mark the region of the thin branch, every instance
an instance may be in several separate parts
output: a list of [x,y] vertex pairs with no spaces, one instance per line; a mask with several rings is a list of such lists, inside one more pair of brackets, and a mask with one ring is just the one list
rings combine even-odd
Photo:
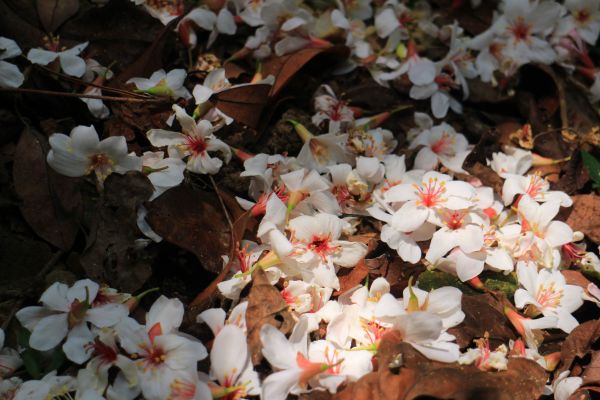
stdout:
[[230,228],[232,233],[234,232],[234,228],[227,209],[221,196],[220,191],[219,191],[215,182],[212,176],[208,176],[214,188],[224,212]]
[[148,99],[152,99],[155,97],[144,94],[137,93],[132,91],[96,84],[92,82],[87,82],[79,78],[77,78],[58,72],[54,71],[48,67],[40,65],[35,65],[40,69],[63,79],[69,81],[80,84],[84,86],[89,86],[97,88],[107,92],[113,92],[123,94],[131,97],[135,97]]
[[18,88],[0,88],[0,92],[8,92],[27,93],[45,95],[67,97],[88,98],[105,100],[109,101],[124,102],[163,102],[166,100],[162,98],[142,98],[124,97],[112,96],[92,95],[80,93],[74,93],[53,91],[36,89]]

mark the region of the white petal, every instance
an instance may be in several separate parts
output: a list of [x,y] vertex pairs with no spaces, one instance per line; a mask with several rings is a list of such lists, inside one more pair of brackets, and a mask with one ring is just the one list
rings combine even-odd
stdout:
[[235,325],[226,325],[218,334],[214,341],[210,356],[211,366],[211,372],[222,385],[226,384],[227,379],[234,386],[240,373],[244,370],[248,360],[248,351],[246,341],[246,336],[242,330]]
[[40,320],[33,330],[29,342],[31,347],[37,350],[44,351],[49,350],[57,346],[65,337],[68,331],[67,313],[61,313],[46,317]]

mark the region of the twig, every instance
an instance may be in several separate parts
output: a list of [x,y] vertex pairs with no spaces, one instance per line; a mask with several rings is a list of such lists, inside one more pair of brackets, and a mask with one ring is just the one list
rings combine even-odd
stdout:
[[87,82],[79,78],[72,77],[68,75],[58,72],[54,71],[47,67],[39,65],[35,66],[44,71],[55,75],[65,80],[73,82],[80,84],[84,86],[89,86],[97,88],[107,92],[113,92],[123,94],[132,97],[151,99],[155,97],[147,95],[138,93],[127,90],[115,88],[103,85],[96,84],[92,82]]
[[234,229],[233,224],[230,218],[229,214],[222,198],[219,190],[212,176],[208,176],[213,186],[218,197],[220,203],[224,212],[230,228],[232,233],[233,233]]
[[88,98],[105,100],[109,101],[124,102],[162,102],[166,100],[159,98],[139,98],[125,97],[109,96],[93,95],[78,93],[73,93],[53,91],[35,89],[19,88],[0,88],[0,92],[8,92],[27,93],[45,95],[67,97]]

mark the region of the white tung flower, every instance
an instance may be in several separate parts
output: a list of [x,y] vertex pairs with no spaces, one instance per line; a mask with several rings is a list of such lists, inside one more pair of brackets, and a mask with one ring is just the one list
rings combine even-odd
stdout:
[[544,269],[539,271],[535,263],[529,262],[520,262],[517,266],[517,272],[519,283],[523,288],[517,289],[514,296],[515,304],[518,308],[522,308],[530,304],[536,308],[530,314],[542,313],[546,316],[552,316],[557,317],[556,327],[568,333],[572,331],[579,323],[571,314],[583,304],[583,289],[578,286],[566,284],[564,276],[557,270],[551,271]]
[[122,173],[132,170],[140,171],[142,167],[142,160],[137,156],[128,154],[125,136],[113,136],[100,141],[94,127],[78,126],[71,131],[70,136],[59,133],[51,135],[49,139],[51,149],[47,156],[47,160],[50,166],[59,173],[71,177],[79,177],[94,172],[101,183],[113,172]]
[[231,151],[228,145],[216,138],[213,132],[214,128],[210,122],[206,120],[201,120],[197,122],[190,116],[186,113],[184,109],[175,104],[173,107],[176,117],[182,128],[182,132],[177,132],[159,129],[152,129],[147,132],[147,136],[152,145],[157,147],[168,146],[168,150],[169,156],[182,159],[187,157],[187,169],[193,172],[203,174],[216,174],[224,163],[220,159],[211,157],[207,152],[219,151],[224,156],[225,162],[229,162],[231,155]]
[[21,50],[15,41],[4,37],[0,37],[0,87],[11,88],[18,88],[23,84],[24,78],[18,67],[3,60],[13,58],[21,54]]

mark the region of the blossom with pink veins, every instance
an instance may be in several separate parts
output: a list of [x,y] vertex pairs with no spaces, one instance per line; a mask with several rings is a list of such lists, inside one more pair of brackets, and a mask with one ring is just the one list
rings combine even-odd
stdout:
[[293,250],[289,257],[297,263],[307,281],[312,282],[324,287],[339,289],[339,282],[336,272],[336,266],[345,267],[353,267],[367,254],[367,246],[361,243],[339,240],[342,233],[344,221],[334,215],[322,213],[318,213],[313,216],[303,215],[290,220],[289,225]]
[[575,285],[568,285],[563,275],[557,270],[553,270],[543,269],[539,271],[537,265],[532,262],[519,262],[517,265],[517,272],[519,283],[522,287],[516,290],[514,297],[516,307],[521,309],[528,305],[534,306],[528,309],[528,313],[534,316],[541,313],[545,316],[552,316],[557,318],[556,327],[568,333],[572,331],[579,323],[571,314],[579,308],[583,303],[583,289]]
[[537,1],[533,2],[517,0],[505,0],[503,14],[495,21],[490,29],[502,39],[502,53],[516,64],[521,65],[531,62],[537,62],[550,65],[556,59],[556,54],[547,39],[548,34],[550,34],[561,14],[561,7],[558,3],[551,1]]
[[436,168],[440,163],[451,171],[464,173],[462,165],[466,157],[469,153],[468,142],[464,135],[456,132],[453,127],[443,122],[442,124],[434,126],[421,132],[411,143],[409,148],[416,148],[419,146],[424,146],[417,154],[414,167],[417,169],[432,170]]
[[109,370],[114,366],[118,368],[122,376],[131,387],[137,386],[137,375],[135,366],[133,361],[121,354],[117,344],[117,340],[116,331],[112,328],[99,329],[94,334],[82,339],[77,343],[71,345],[66,353],[69,354],[69,358],[81,364],[89,360],[84,369],[80,370],[77,378],[80,387],[84,387],[86,391],[90,390],[99,395],[105,392],[109,384]]
[[261,392],[261,387],[258,375],[254,370],[250,357],[246,340],[246,333],[236,325],[231,324],[223,327],[217,334],[214,340],[210,355],[210,379],[207,383],[213,398],[239,399],[249,396],[258,396]]
[[484,233],[482,227],[485,223],[481,217],[467,209],[455,210],[442,209],[439,213],[440,222],[442,227],[433,234],[428,251],[425,256],[426,260],[435,265],[439,260],[451,250],[458,247],[463,253],[472,253],[481,250],[484,244]]
[[600,0],[565,0],[564,7],[568,10],[568,14],[562,17],[558,23],[556,35],[563,35],[567,34],[572,30],[576,30],[580,37],[584,39],[589,45],[594,45],[596,42],[600,33]]
[[81,177],[94,172],[100,184],[113,172],[122,173],[133,170],[142,171],[142,160],[134,154],[128,154],[127,144],[124,136],[113,136],[100,141],[97,133],[93,125],[90,126],[77,126],[71,131],[69,136],[61,133],[52,134],[49,139],[51,149],[47,156],[47,162],[54,170],[63,175],[71,177]]
[[499,175],[504,178],[513,175],[523,175],[531,168],[533,160],[532,152],[511,146],[507,146],[503,148],[503,152],[498,152],[492,153],[492,160],[487,160],[487,164]]
[[332,186],[331,190],[335,197],[343,213],[366,215],[365,209],[372,203],[372,194],[373,190],[382,180],[384,176],[384,167],[377,158],[359,156],[356,160],[356,168],[353,169],[349,164],[339,164],[328,167],[332,182]]
[[289,280],[284,283],[284,288],[280,293],[282,297],[291,310],[299,314],[310,313],[314,313],[320,309],[331,297],[333,290],[330,288],[323,288],[317,285],[307,283],[301,280]]
[[94,306],[94,301],[99,290],[99,284],[86,279],[75,282],[70,288],[64,284],[56,282],[43,293],[40,299],[43,306],[34,306],[26,307],[17,312],[16,316],[20,323],[31,332],[29,343],[32,348],[43,351],[52,349],[61,343],[66,336],[67,339],[63,347],[68,358],[73,357],[75,362],[83,362],[68,350],[82,340],[86,340],[91,334],[88,325],[90,323],[99,328],[112,327],[129,314],[126,304],[111,303]]
[[328,120],[328,133],[339,133],[342,126],[352,124],[354,121],[354,114],[351,108],[347,107],[347,102],[337,98],[335,94],[329,85],[321,85],[320,89],[324,93],[314,97],[314,106],[316,113],[313,115],[311,120],[314,125],[319,126],[324,122]]
[[[534,240],[536,245],[541,252],[555,250],[561,246],[573,241],[573,232],[570,226],[563,222],[552,220],[558,213],[561,205],[558,200],[554,200],[548,201],[540,205],[528,195],[523,195],[518,204],[518,215],[522,228],[522,232],[531,232],[534,236]],[[560,262],[560,254],[558,257]]]
[[261,328],[260,337],[262,344],[262,353],[275,371],[263,380],[262,385],[261,400],[286,400],[290,394],[299,394],[304,392],[308,389],[309,381],[317,376],[326,372],[335,365],[322,362],[312,362],[308,357],[308,322],[300,318],[288,340],[277,328],[267,323]]
[[310,343],[308,349],[308,358],[313,362],[333,365],[326,372],[318,375],[310,381],[313,387],[322,387],[326,389],[331,393],[335,393],[340,385],[344,383],[356,381],[366,374],[373,370],[373,366],[372,361],[373,355],[370,351],[364,350],[347,350],[340,347],[335,343],[324,340],[318,340]]
[[198,361],[207,357],[207,351],[203,344],[190,336],[182,334],[177,330],[183,319],[184,310],[183,305],[178,299],[171,299],[161,296],[155,302],[146,315],[146,326],[140,325],[134,320],[130,318],[124,319],[116,327],[122,348],[129,353],[134,362],[137,371],[138,379],[144,398],[151,400],[163,400],[176,393],[186,393],[188,398],[192,398],[197,390],[198,382],[196,374],[196,366]]
[[474,205],[476,191],[470,184],[460,181],[453,181],[450,176],[433,171],[424,173],[420,184],[402,183],[391,188],[383,194],[386,203],[403,203],[399,209],[392,216],[392,226],[402,232],[414,232],[426,222],[439,223],[438,213],[444,209],[455,211],[466,209]]
[[218,158],[211,157],[208,152],[219,151],[223,156],[226,163],[231,159],[231,151],[229,146],[216,137],[213,132],[214,128],[210,122],[205,120],[201,120],[197,122],[180,107],[174,103],[173,107],[176,117],[182,128],[182,132],[177,132],[160,129],[152,129],[147,132],[147,136],[152,145],[158,147],[168,146],[168,156],[182,159],[187,158],[187,169],[193,172],[201,174],[216,174],[224,162]]
[[545,202],[554,201],[559,202],[562,207],[570,207],[573,203],[571,197],[562,191],[551,191],[549,182],[538,174],[532,174],[524,176],[513,174],[504,174],[505,180],[502,191],[502,198],[505,205],[511,204],[516,195],[526,195],[538,202]]
[[332,184],[315,170],[309,170],[302,168],[280,176],[281,181],[287,190],[287,202],[288,214],[293,216],[307,214],[312,214],[316,211],[333,214],[339,214],[339,206],[333,195],[329,190]]

